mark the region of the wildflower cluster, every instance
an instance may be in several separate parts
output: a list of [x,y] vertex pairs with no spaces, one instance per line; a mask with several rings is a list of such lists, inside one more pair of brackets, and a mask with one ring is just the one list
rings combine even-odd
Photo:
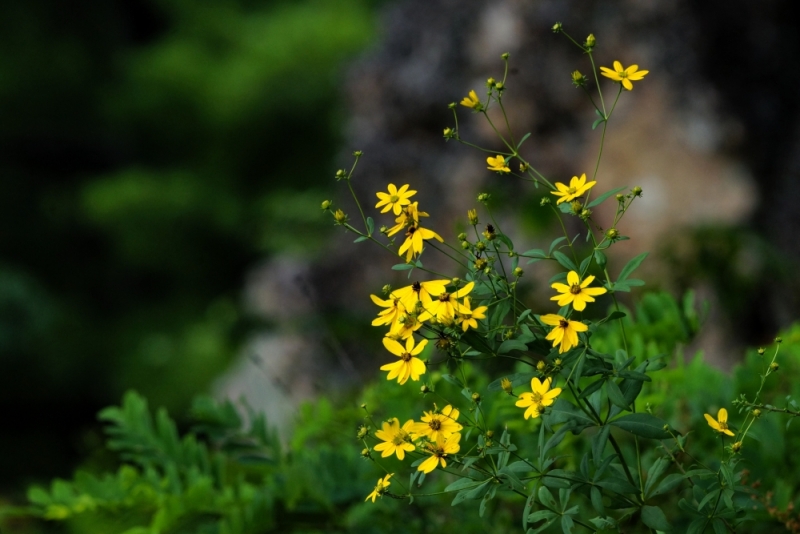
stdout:
[[[631,276],[648,254],[634,256],[612,277],[605,251],[626,238],[619,229],[624,215],[642,192],[641,187],[611,189],[593,199],[606,129],[621,95],[649,73],[636,65],[595,68],[593,53],[598,41],[592,33],[580,44],[567,34],[559,22],[553,32],[564,35],[585,53],[591,65],[591,77],[574,70],[571,83],[586,92],[599,117],[591,128],[602,126],[601,146],[591,176],[581,171],[563,182],[549,179],[525,158],[522,148],[530,133],[516,140],[503,102],[508,71],[508,53],[501,56],[505,67],[502,79],[488,78],[485,99],[472,89],[459,103],[490,124],[505,148],[498,153],[461,138],[458,125],[458,104],[450,103],[454,124],[444,129],[444,138],[488,152],[487,169],[502,178],[517,178],[545,191],[539,205],[550,212],[564,232],[546,247],[519,252],[491,213],[492,194],[483,192],[476,197],[484,213],[468,208],[465,222],[471,230],[457,233],[457,243],[451,243],[422,221],[430,215],[421,210],[410,185],[387,184],[374,207],[394,216],[394,226],[382,226],[377,236],[356,195],[352,194],[364,224],[364,231],[351,225],[346,215],[326,201],[322,207],[336,223],[357,235],[356,242],[369,240],[401,260],[392,270],[406,272],[412,283],[396,289],[385,284],[382,295],[369,295],[380,310],[371,325],[387,328],[382,345],[396,359],[379,367],[391,382],[423,381],[422,394],[435,394],[447,403],[403,424],[393,416],[376,425],[369,412],[357,438],[365,443],[364,455],[379,464],[372,452],[412,463],[411,484],[421,485],[426,475],[455,463],[460,478],[444,490],[457,493],[454,503],[481,498],[481,514],[498,489],[522,494],[528,498],[523,525],[534,524],[538,533],[559,519],[565,533],[577,524],[594,531],[615,529],[636,517],[652,530],[670,530],[670,524],[653,498],[692,478],[681,474],[665,476],[670,464],[660,457],[645,474],[641,463],[643,440],[656,440],[681,471],[677,456],[685,452],[686,438],[654,414],[650,405],[645,412],[636,402],[651,374],[667,366],[660,358],[631,354],[626,331],[626,314],[616,296],[645,284]],[[520,408],[520,423],[538,425],[538,449],[519,455],[506,424],[495,420],[497,411],[483,408],[487,400]],[[558,272],[548,283],[552,291],[548,301],[531,306],[524,302],[519,287],[524,259],[527,263],[550,262]],[[584,455],[579,471],[568,471],[548,454],[569,432],[577,436],[591,428],[591,450]],[[483,360],[508,360],[513,369],[478,392],[469,376]],[[696,508],[705,520],[727,526],[736,511],[722,507],[704,508],[713,497],[713,489],[694,487],[703,505]],[[749,426],[737,435],[728,422],[728,411],[722,407],[715,418],[706,413],[708,424],[722,436],[736,436],[728,461],[738,454]],[[460,390],[468,405],[461,407],[438,392],[430,368],[441,368],[440,376]],[[431,250],[448,257],[457,267],[457,273],[445,274],[426,268],[421,259]],[[613,327],[622,344],[610,353],[597,349],[591,337]],[[407,489],[394,495],[388,491],[390,472],[386,473],[366,500],[385,495],[411,499],[423,495]],[[599,515],[586,522],[577,517],[578,506],[568,507],[572,495],[583,494]],[[607,108],[600,85],[601,75],[619,84],[613,104]],[[568,235],[563,217],[575,217],[586,239]],[[610,428],[627,436],[634,453],[627,457]],[[599,218],[592,210],[608,200],[617,204]],[[336,179],[350,183],[355,165],[349,173],[341,170]],[[559,488],[560,512],[549,488]],[[755,401],[742,400],[742,406],[757,406]],[[494,428],[505,427],[497,441]],[[764,377],[778,368],[771,363]],[[590,94],[591,79],[598,99]],[[758,416],[752,408],[750,423]]]

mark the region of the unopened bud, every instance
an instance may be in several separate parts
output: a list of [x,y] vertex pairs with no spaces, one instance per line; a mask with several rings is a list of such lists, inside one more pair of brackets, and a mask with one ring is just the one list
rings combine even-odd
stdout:
[[572,83],[577,87],[581,87],[585,86],[587,81],[585,76],[577,70],[574,70],[571,75],[572,79]]
[[[467,214],[469,222],[473,225],[477,225],[479,222],[478,213],[477,215],[477,210],[473,209],[469,209]],[[479,200],[481,200],[480,197],[479,195]]]
[[585,43],[584,43],[586,48],[591,50],[596,44],[596,39],[594,35],[593,34],[589,34],[586,39]]
[[457,237],[459,241],[465,241],[467,240],[467,236],[465,232],[464,234],[463,232],[459,234],[458,235]]
[[322,210],[326,210],[329,209],[332,203],[330,200],[324,200],[321,204],[321,208]]
[[488,202],[491,198],[491,194],[487,193],[480,193],[477,198],[478,201],[484,203]]
[[422,394],[426,394],[430,392],[431,391],[429,387],[426,385],[422,385],[420,389],[420,390]]
[[624,202],[625,198],[625,196],[621,194],[617,194],[615,197],[618,202]]
[[581,213],[583,209],[583,206],[581,202],[577,200],[575,200],[570,203],[570,207],[573,214],[577,215]]
[[358,157],[362,156],[363,154],[363,152],[359,150],[353,152],[353,156]]
[[638,186],[637,186],[632,189],[632,194],[637,197],[641,197],[642,193],[642,188]]
[[765,353],[765,348],[762,347],[757,350],[757,351],[760,356],[763,356]]
[[342,225],[346,223],[348,219],[348,216],[340,209],[338,209],[333,215],[335,223],[339,225]]
[[487,267],[487,262],[486,260],[482,258],[477,258],[473,264],[473,265],[476,271],[480,271]]
[[493,437],[494,433],[492,430],[487,430],[486,435],[485,433],[486,438],[490,439]]
[[607,230],[605,234],[605,236],[609,239],[613,241],[619,237],[619,232],[616,228],[612,228],[608,230]]
[[586,220],[590,218],[591,217],[592,211],[588,209],[583,209],[580,214],[579,216],[582,220]]
[[497,82],[495,86],[495,89],[499,92],[500,92],[504,91],[505,87],[503,83],[501,82]]
[[390,294],[392,290],[392,286],[389,284],[387,284],[382,287],[382,291],[384,295],[388,295]]
[[475,246],[476,246],[477,250],[482,251],[484,251],[486,248],[486,243],[482,241],[478,241],[480,242],[477,242]]
[[340,169],[336,171],[335,177],[337,181],[342,179],[346,177],[346,171],[342,169]]
[[360,406],[361,408],[366,410],[367,406],[365,403],[362,403]]
[[781,337],[777,337],[774,339],[775,343],[779,344],[782,343],[782,339]]
[[367,448],[366,448],[361,451],[361,453],[362,457],[367,458],[371,457],[370,456],[370,450]]
[[468,249],[470,246],[469,242],[465,241],[462,241],[461,244],[462,249]]
[[541,372],[542,372],[545,370],[546,366],[545,362],[543,361],[539,361],[536,366],[537,370]]
[[490,88],[494,87],[496,84],[496,83],[495,79],[490,77],[487,81],[486,84],[487,87]]
[[508,60],[510,56],[508,52],[501,54],[501,59],[505,61],[506,60]]
[[513,271],[514,276],[518,278],[522,276],[524,274],[524,270],[519,267],[516,267]]
[[557,22],[557,24],[556,22],[552,28],[552,31],[555,33],[559,33],[564,30],[561,22]]
[[475,392],[476,393],[472,393],[471,397],[473,402],[477,403],[480,402],[481,398],[481,396],[479,393]]
[[519,165],[519,169],[521,173],[527,172],[530,166],[528,163],[520,163]]
[[388,234],[389,229],[387,226],[383,225],[379,228],[379,232],[384,235]]
[[559,367],[561,366],[563,362],[562,361],[560,358],[556,358],[554,361],[554,366]]
[[368,429],[367,427],[363,425],[359,427],[357,434],[357,439],[361,440],[365,438],[368,434]]
[[548,197],[543,197],[540,202],[540,205],[543,207],[551,204],[551,199]]
[[779,364],[776,362],[772,362],[769,367],[770,371],[773,372],[777,371],[779,368]]
[[742,445],[742,442],[740,441],[736,441],[738,442],[733,443],[731,447],[731,448],[734,453],[738,453],[741,449]]
[[762,413],[761,410],[756,408],[757,409],[753,409],[751,413],[756,418],[760,417]]
[[461,280],[459,277],[455,277],[451,279],[451,284],[457,287],[460,284]]
[[448,104],[448,108],[451,109],[456,109],[457,104],[454,102],[452,102]]
[[508,378],[504,377],[505,378],[502,378],[500,383],[501,387],[507,394],[511,395],[513,390],[513,387],[511,382]]
[[668,432],[670,428],[668,424],[664,424],[662,428],[663,431]]

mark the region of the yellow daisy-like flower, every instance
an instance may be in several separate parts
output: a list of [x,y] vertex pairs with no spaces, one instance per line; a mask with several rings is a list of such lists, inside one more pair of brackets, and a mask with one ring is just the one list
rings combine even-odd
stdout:
[[371,493],[366,497],[365,502],[371,499],[374,504],[376,498],[383,495],[390,484],[389,479],[394,474],[392,473],[387,475],[381,479],[378,479],[377,483],[372,493]]
[[557,314],[549,314],[540,316],[540,320],[545,324],[555,327],[545,338],[552,341],[554,347],[560,344],[559,353],[563,353],[573,347],[578,345],[578,332],[583,332],[588,330],[588,326],[580,322],[569,320]]
[[476,92],[473,90],[471,90],[468,95],[469,96],[464,97],[460,103],[463,106],[473,109],[477,109],[481,107],[481,103]]
[[585,173],[579,178],[575,175],[570,181],[570,185],[568,186],[560,182],[556,182],[555,185],[558,190],[556,191],[551,191],[551,194],[561,197],[557,200],[557,204],[561,204],[563,202],[568,202],[582,196],[596,184],[596,180],[586,183],[586,175]]
[[375,205],[376,208],[384,206],[380,213],[385,213],[392,210],[394,214],[400,216],[404,206],[411,204],[409,198],[418,192],[414,190],[408,190],[409,184],[404,185],[398,190],[395,185],[390,183],[388,186],[388,193],[378,192],[376,194],[380,201]]
[[415,450],[415,446],[412,442],[412,438],[410,433],[414,424],[414,420],[408,420],[401,429],[398,418],[394,418],[389,421],[382,423],[382,429],[375,432],[375,436],[384,442],[375,445],[374,450],[378,451],[382,451],[381,457],[388,457],[395,453],[399,460],[403,460],[405,456],[405,452],[410,452]]
[[704,414],[705,419],[710,427],[720,433],[723,433],[729,436],[733,437],[734,433],[730,430],[728,428],[727,422],[728,418],[728,414],[726,408],[720,408],[716,420],[709,414]]
[[425,310],[419,317],[420,321],[425,321],[434,316],[441,321],[446,321],[448,317],[451,322],[458,314],[464,313],[465,309],[462,304],[457,301],[471,292],[474,286],[474,282],[469,282],[463,287],[452,293],[442,292],[430,302],[424,305]]
[[625,89],[632,90],[633,86],[632,81],[637,81],[642,80],[645,75],[650,72],[646,70],[638,70],[638,65],[632,65],[624,69],[619,61],[613,61],[614,70],[606,67],[600,67],[601,73],[604,76],[621,83]]
[[415,282],[412,285],[397,289],[391,293],[391,297],[399,297],[404,307],[408,310],[414,310],[418,302],[421,302],[423,307],[427,306],[434,298],[444,292],[447,285],[450,284],[450,280],[431,280],[433,281]]
[[384,300],[374,295],[370,295],[370,297],[375,304],[384,308],[372,322],[372,326],[391,325],[392,329],[405,311],[405,309],[399,297],[390,297],[390,299]]
[[426,475],[440,465],[444,469],[447,465],[446,458],[448,455],[457,453],[460,449],[459,441],[461,437],[461,433],[452,433],[449,437],[437,439],[435,443],[432,442],[427,444],[427,451],[431,456],[418,466],[418,471],[423,471]]
[[387,231],[387,236],[390,237],[409,226],[418,225],[420,217],[428,217],[430,214],[418,210],[418,202],[414,202],[406,206],[395,220],[396,220],[396,225],[391,228]]
[[516,407],[527,408],[524,414],[524,419],[539,417],[544,407],[552,405],[555,399],[561,392],[561,388],[557,388],[549,389],[553,379],[549,377],[542,382],[537,378],[533,378],[531,382],[532,393],[526,392],[520,394],[519,399],[516,403]]
[[463,426],[456,422],[459,415],[459,411],[448,404],[441,412],[424,412],[424,415],[419,423],[415,423],[414,430],[414,439],[421,437],[427,437],[429,441],[436,442],[462,430]]
[[394,324],[387,335],[387,337],[394,338],[400,340],[406,339],[422,327],[423,323],[418,318],[416,314],[403,313],[399,318],[396,324]]
[[577,271],[570,271],[567,276],[567,284],[555,283],[550,286],[561,294],[553,297],[549,300],[556,300],[559,306],[564,306],[571,303],[573,307],[576,311],[584,311],[587,302],[595,302],[594,296],[598,296],[606,293],[607,289],[600,287],[596,287],[592,288],[588,286],[594,281],[595,277],[590,275],[582,283]]
[[501,173],[510,173],[510,168],[505,164],[505,159],[502,155],[498,155],[495,157],[488,157],[486,160],[489,166],[487,168],[490,170],[495,171]]
[[443,243],[443,238],[433,231],[417,225],[409,227],[406,234],[406,239],[397,252],[401,257],[405,251],[406,255],[406,262],[410,262],[412,258],[417,256],[422,253],[423,247],[423,240],[435,239]]
[[418,381],[420,376],[426,372],[425,362],[415,357],[420,354],[427,344],[429,340],[423,339],[415,346],[413,336],[409,336],[406,340],[405,348],[397,341],[388,337],[383,337],[383,343],[387,350],[401,359],[392,363],[381,366],[380,370],[388,371],[387,380],[392,380],[396,377],[400,385],[405,384],[410,377],[414,381]]
[[460,311],[457,315],[457,320],[460,321],[463,331],[466,332],[470,327],[476,330],[478,326],[477,319],[486,319],[486,314],[484,313],[488,310],[488,306],[480,306],[474,309],[471,309],[469,297],[465,297]]

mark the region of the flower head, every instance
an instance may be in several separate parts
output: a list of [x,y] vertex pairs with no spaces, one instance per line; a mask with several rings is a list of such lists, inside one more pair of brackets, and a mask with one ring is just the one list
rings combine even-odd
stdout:
[[376,208],[384,206],[380,213],[385,213],[392,210],[394,214],[399,216],[401,214],[403,207],[410,204],[410,197],[417,193],[415,190],[408,190],[409,184],[404,185],[398,190],[395,185],[390,183],[388,186],[388,193],[378,192],[376,194],[380,201],[375,205]]
[[542,382],[537,378],[534,377],[531,382],[531,386],[532,392],[527,392],[521,393],[515,405],[522,408],[527,408],[524,414],[525,420],[531,417],[536,418],[542,413],[544,407],[552,405],[555,399],[561,392],[561,388],[557,388],[549,389],[553,379],[549,377]]
[[579,179],[577,176],[572,177],[569,186],[557,181],[555,184],[557,191],[551,191],[551,194],[561,197],[557,200],[557,204],[561,204],[563,202],[569,202],[584,195],[588,191],[596,184],[596,180],[586,183],[586,175],[584,172]]
[[468,96],[464,97],[460,103],[461,105],[472,109],[479,110],[482,106],[477,94],[474,90],[470,90]]
[[457,300],[464,297],[471,292],[474,286],[474,282],[469,282],[463,287],[454,292],[450,293],[443,291],[424,306],[425,310],[420,316],[420,321],[425,321],[434,316],[441,321],[445,321],[445,318],[454,319],[457,314],[463,314],[465,310],[464,306]]
[[600,67],[601,73],[604,76],[618,82],[621,82],[623,87],[628,90],[632,90],[633,86],[632,81],[637,81],[642,80],[645,75],[650,72],[646,70],[638,70],[638,65],[632,65],[624,69],[619,61],[613,61],[614,70],[607,67]]
[[418,470],[428,474],[440,465],[443,468],[447,467],[446,456],[457,453],[460,449],[459,441],[461,437],[461,433],[454,433],[446,438],[440,437],[435,441],[427,444],[427,451],[431,456],[418,466]]
[[446,287],[450,282],[450,280],[442,280],[436,280],[421,282],[414,282],[412,285],[400,288],[392,292],[391,296],[400,298],[403,305],[407,310],[414,310],[418,302],[422,303],[423,308],[431,302],[434,297],[439,295],[444,292]]
[[372,493],[371,493],[366,497],[365,502],[371,499],[374,504],[376,498],[383,495],[390,484],[389,479],[394,474],[392,473],[387,475],[381,479],[378,479],[377,483]]
[[417,256],[423,252],[423,240],[435,239],[443,243],[443,238],[433,231],[422,227],[417,224],[409,227],[406,234],[406,239],[397,252],[401,257],[405,252],[406,256],[406,262],[410,262],[412,258]]
[[501,155],[497,155],[496,157],[488,157],[487,159],[488,169],[494,171],[501,173],[509,173],[510,169],[505,162],[505,158]]
[[397,417],[382,423],[382,429],[375,432],[375,436],[384,442],[375,445],[374,450],[378,451],[382,451],[381,457],[388,457],[395,453],[399,460],[403,460],[405,456],[405,452],[410,452],[416,450],[410,433],[414,424],[414,420],[409,420],[401,428]]
[[426,372],[426,367],[424,362],[417,357],[428,343],[427,339],[421,340],[419,344],[415,345],[413,336],[407,336],[405,348],[397,341],[388,337],[383,337],[383,343],[387,350],[401,359],[392,363],[381,366],[380,370],[388,371],[387,380],[392,380],[396,377],[400,385],[404,384],[410,378],[414,381],[418,381],[420,376]]
[[553,342],[554,347],[560,344],[559,353],[563,353],[578,344],[578,332],[583,332],[588,330],[588,326],[580,322],[569,320],[557,314],[548,314],[540,317],[542,323],[556,327],[545,337]]
[[385,301],[374,295],[370,295],[370,297],[375,304],[384,308],[372,322],[372,326],[389,325],[393,328],[405,310],[405,307],[403,306],[399,297],[391,297]]
[[576,311],[582,311],[586,308],[586,303],[595,301],[594,296],[602,295],[608,291],[604,288],[600,287],[588,287],[596,277],[588,276],[582,283],[579,276],[576,271],[570,271],[567,276],[567,284],[555,283],[550,286],[561,294],[553,297],[549,300],[556,300],[559,306],[564,306],[571,303],[573,307]]
[[465,333],[470,327],[476,330],[478,326],[477,319],[485,319],[488,308],[487,306],[480,306],[471,310],[469,297],[464,297],[463,305],[461,306],[461,310],[457,314],[457,318],[460,320],[462,329]]
[[458,409],[454,408],[449,404],[439,412],[424,412],[424,415],[419,423],[415,423],[414,430],[414,439],[421,437],[427,437],[429,441],[436,442],[441,438],[445,438],[463,429],[462,425],[456,422],[459,415]]
[[735,434],[729,429],[727,424],[728,416],[727,410],[724,408],[720,408],[716,420],[709,414],[704,414],[705,419],[710,427],[720,433],[722,433],[732,437]]
[[390,237],[407,227],[419,224],[420,217],[428,217],[430,214],[418,210],[418,202],[413,202],[404,207],[399,216],[395,219],[396,225],[386,231],[386,235]]

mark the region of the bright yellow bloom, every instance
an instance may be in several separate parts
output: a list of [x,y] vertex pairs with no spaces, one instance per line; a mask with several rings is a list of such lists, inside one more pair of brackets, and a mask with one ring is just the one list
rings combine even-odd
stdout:
[[537,378],[533,378],[531,382],[532,393],[524,392],[519,395],[519,399],[516,403],[516,407],[527,408],[524,414],[525,420],[530,417],[537,418],[546,406],[552,405],[555,399],[561,392],[561,388],[557,388],[549,389],[553,379],[549,377],[542,382]]
[[566,201],[568,202],[582,196],[596,184],[596,181],[592,181],[586,184],[586,175],[584,172],[579,179],[577,176],[572,177],[569,187],[560,182],[556,182],[555,185],[558,191],[551,191],[551,194],[561,197],[557,202],[558,205]]
[[718,412],[717,421],[709,414],[704,414],[705,419],[710,427],[720,433],[723,433],[729,436],[733,437],[734,433],[730,430],[728,428],[727,422],[728,418],[728,414],[726,408],[720,408]]
[[419,355],[428,343],[428,339],[423,339],[415,347],[413,336],[409,336],[406,340],[406,344],[405,348],[397,341],[388,337],[383,337],[383,343],[387,350],[401,359],[392,363],[381,366],[380,370],[388,371],[387,380],[392,380],[396,377],[400,385],[405,384],[410,377],[413,381],[418,381],[420,376],[425,373],[426,369],[425,363],[415,356]]
[[388,457],[395,453],[399,460],[403,460],[405,456],[405,452],[410,452],[415,450],[410,433],[414,424],[414,420],[408,420],[401,429],[398,418],[394,418],[389,421],[382,423],[382,429],[375,432],[375,436],[383,441],[375,446],[373,450],[382,451],[381,457]]
[[416,331],[420,329],[423,324],[418,318],[416,314],[403,313],[392,327],[387,335],[389,337],[400,340],[406,339]]
[[481,104],[477,94],[474,90],[471,90],[468,95],[468,96],[463,99],[460,103],[462,105],[469,108],[474,109],[481,107]]
[[490,170],[495,171],[501,173],[510,173],[510,168],[505,164],[505,159],[502,155],[498,155],[495,157],[488,157],[486,160],[489,166],[487,168]]
[[435,239],[443,243],[443,238],[433,231],[417,225],[413,225],[408,228],[406,235],[406,239],[397,252],[401,257],[405,251],[406,255],[406,262],[410,262],[412,258],[417,256],[422,253],[423,247],[423,240]]
[[588,287],[596,277],[590,275],[582,283],[576,271],[570,271],[567,276],[567,280],[568,284],[555,283],[550,286],[561,294],[553,297],[549,300],[556,300],[559,306],[564,306],[571,303],[573,307],[576,311],[584,311],[587,302],[595,302],[594,296],[602,295],[608,291],[605,288],[599,287],[592,288]]
[[619,61],[613,61],[614,70],[606,67],[600,67],[601,73],[604,76],[621,83],[625,89],[632,90],[633,86],[632,81],[637,81],[642,80],[645,75],[650,72],[646,70],[638,70],[638,65],[632,65],[624,69]]
[[448,455],[457,453],[460,449],[459,441],[462,435],[458,433],[454,433],[446,438],[439,437],[434,444],[433,442],[427,444],[428,453],[432,455],[418,466],[418,471],[422,471],[427,474],[432,471],[441,464],[442,469],[447,466],[446,458]]
[[374,295],[370,295],[370,297],[375,304],[384,308],[372,322],[372,326],[391,325],[391,328],[394,328],[400,318],[405,311],[405,309],[401,302],[399,297],[391,297],[385,301]]
[[391,473],[382,478],[378,480],[377,484],[374,489],[373,492],[366,497],[365,502],[371,499],[374,504],[376,498],[382,495],[386,492],[386,488],[390,485],[389,478],[394,475]]
[[421,422],[415,423],[414,430],[414,439],[421,437],[427,437],[429,441],[436,442],[462,430],[462,425],[456,422],[459,415],[459,411],[448,404],[441,412],[425,412]]
[[465,297],[461,310],[456,316],[460,320],[463,331],[466,332],[470,327],[476,330],[478,326],[477,319],[485,319],[486,315],[485,313],[489,308],[485,306],[479,306],[473,310],[470,306],[470,301],[469,297]]
[[433,281],[415,282],[412,285],[397,289],[391,293],[391,297],[399,297],[404,307],[408,310],[414,310],[420,301],[423,307],[427,306],[431,302],[434,297],[439,295],[444,292],[447,285],[450,284],[450,280],[431,280]]
[[378,192],[376,194],[380,201],[375,205],[376,208],[384,206],[380,213],[385,213],[392,210],[394,214],[400,216],[404,206],[411,204],[409,198],[418,192],[414,190],[408,190],[409,184],[404,185],[398,190],[395,185],[390,183],[388,186],[388,193]]
[[418,202],[414,202],[406,206],[395,220],[397,224],[387,231],[387,236],[390,237],[394,235],[406,227],[419,224],[420,217],[428,217],[430,214],[418,210]]
[[420,321],[425,321],[434,316],[441,321],[445,321],[447,317],[452,321],[457,314],[464,313],[465,309],[462,304],[457,301],[471,292],[474,286],[474,282],[469,282],[463,287],[452,293],[442,292],[429,303],[423,304],[425,310],[419,317]]
[[539,317],[544,324],[550,325],[555,327],[545,338],[552,341],[554,347],[560,344],[559,353],[565,352],[578,344],[578,332],[583,332],[588,330],[588,326],[580,322],[568,320],[560,315],[554,314],[549,314]]

